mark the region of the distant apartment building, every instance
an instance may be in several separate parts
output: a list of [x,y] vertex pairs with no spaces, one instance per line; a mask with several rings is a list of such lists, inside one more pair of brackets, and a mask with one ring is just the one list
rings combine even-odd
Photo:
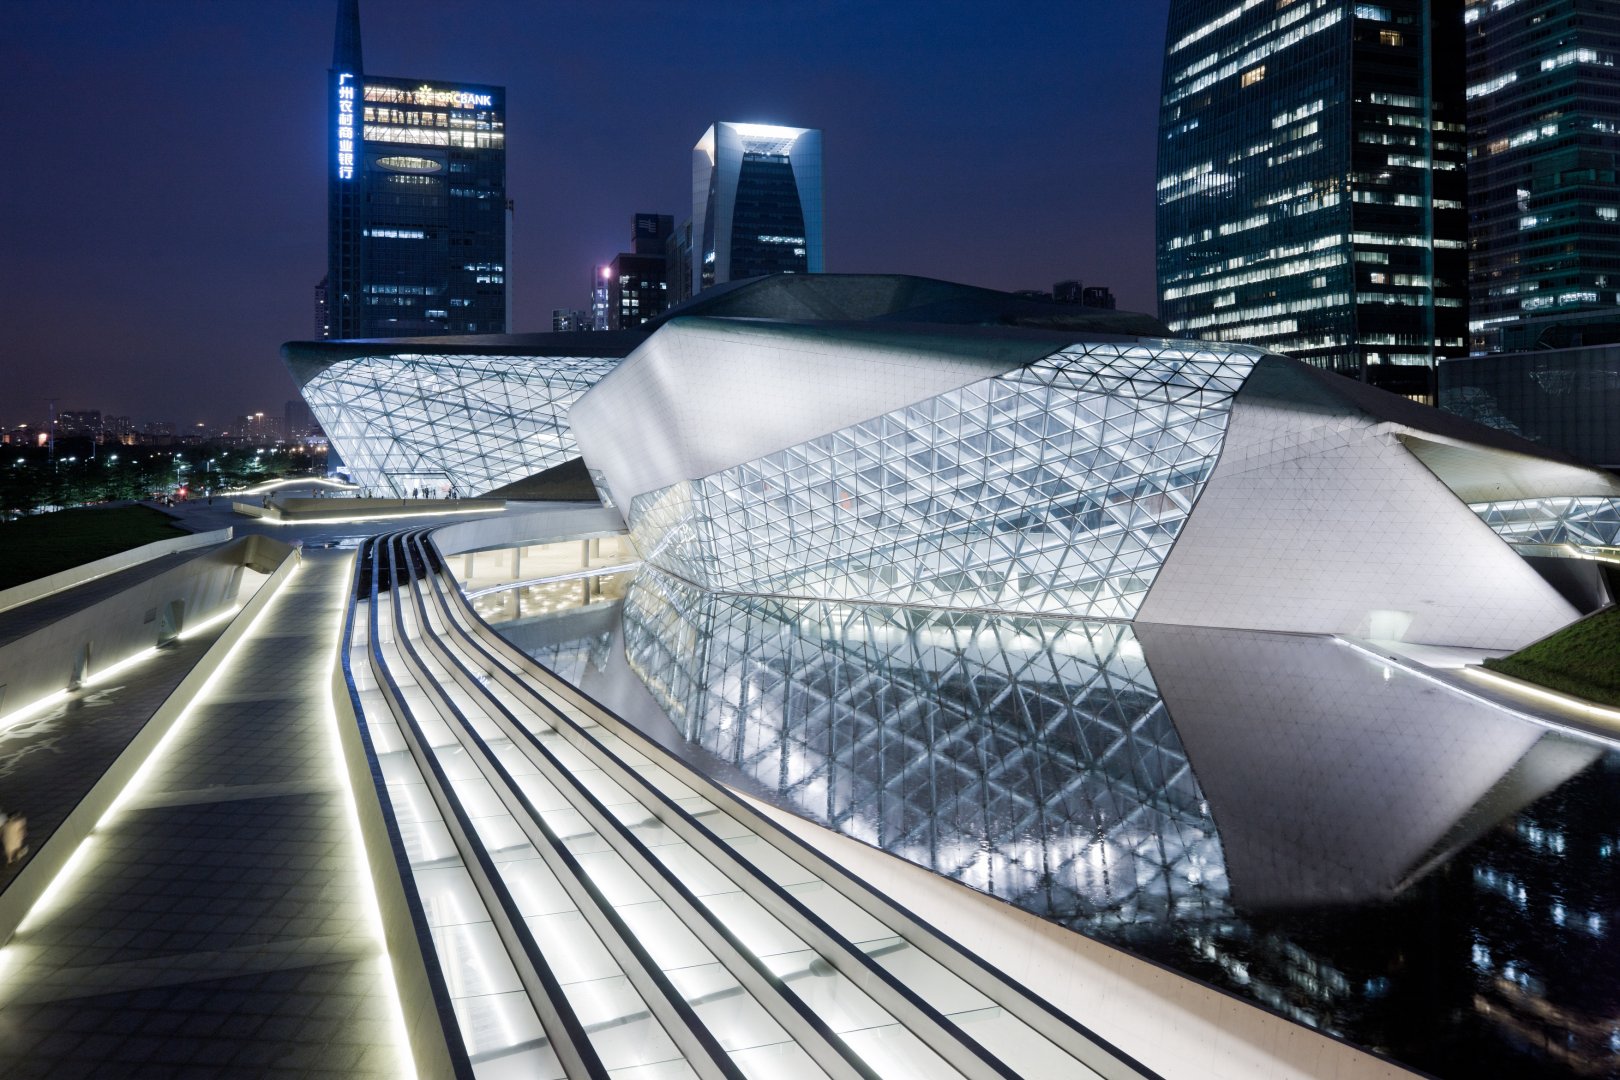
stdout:
[[665,242],[666,277],[669,306],[673,306],[691,298],[694,293],[693,281],[692,234],[692,218],[688,218],[672,230]]
[[819,273],[824,271],[823,238],[822,136],[820,130],[759,124],[719,122],[712,125],[694,146],[691,250],[693,293],[717,284],[777,273]]
[[590,331],[595,329],[593,316],[590,310],[584,309],[557,308],[552,310],[552,332],[559,333]]
[[87,438],[98,438],[102,429],[102,415],[100,410],[65,410],[57,413],[56,420],[56,433],[58,437]]
[[1157,270],[1161,317],[1177,335],[1259,345],[1409,396],[1432,400],[1435,364],[1466,351],[1467,253],[1462,0],[1300,0],[1294,3],[1237,4],[1230,0],[1173,0],[1170,8],[1161,99],[1157,191]]
[[302,398],[294,398],[286,401],[284,405],[282,427],[282,432],[287,441],[301,441],[320,431],[311,411]]
[[509,326],[504,87],[367,75],[363,70],[357,0],[340,0],[334,59],[327,92],[329,231],[327,275],[316,294],[316,321],[326,337],[357,338],[505,332]]
[[673,216],[642,212],[633,215],[631,251],[618,254],[609,265],[608,290],[609,330],[629,329],[640,325],[662,313],[670,304],[667,280],[668,274],[666,247],[673,230]]

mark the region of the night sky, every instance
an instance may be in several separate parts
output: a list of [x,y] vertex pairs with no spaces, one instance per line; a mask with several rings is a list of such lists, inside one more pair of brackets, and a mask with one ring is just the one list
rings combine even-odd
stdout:
[[[690,213],[690,147],[714,119],[816,126],[825,130],[826,269],[835,272],[908,272],[998,288],[1046,288],[1063,277],[1112,286],[1123,308],[1153,311],[1153,180],[1157,97],[1167,0],[1059,0],[1045,3],[867,2],[681,2],[677,0],[361,0],[366,69],[370,74],[503,84],[507,89],[508,185],[516,204],[513,269],[514,331],[548,330],[552,307],[584,307],[591,268],[626,247],[634,210]],[[4,297],[0,360],[0,426],[41,419],[52,396],[60,409],[95,408],[144,420],[221,423],[252,409],[278,413],[295,391],[277,356],[280,342],[313,336],[312,288],[326,271],[325,72],[330,63],[337,0],[5,0],[0,18],[0,75],[9,157],[0,179],[0,281]]]

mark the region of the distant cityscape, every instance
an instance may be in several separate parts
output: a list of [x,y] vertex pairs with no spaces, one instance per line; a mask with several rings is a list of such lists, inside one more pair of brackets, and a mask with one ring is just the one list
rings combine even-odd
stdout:
[[226,427],[199,422],[188,426],[169,420],[143,420],[93,409],[71,409],[10,426],[0,432],[0,445],[49,449],[55,441],[84,443],[95,446],[180,446],[207,443],[246,447],[271,447],[285,444],[324,448],[325,437],[302,398],[288,399],[279,413],[259,411],[239,416]]

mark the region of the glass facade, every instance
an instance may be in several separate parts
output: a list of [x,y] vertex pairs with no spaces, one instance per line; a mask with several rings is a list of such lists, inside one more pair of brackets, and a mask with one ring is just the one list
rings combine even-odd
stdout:
[[1471,508],[1508,543],[1529,545],[1570,545],[1606,548],[1620,547],[1620,499],[1596,497],[1567,497],[1501,501],[1471,504]]
[[823,272],[821,131],[817,130],[744,123],[716,123],[705,134],[693,150],[693,281],[699,289],[725,282],[778,273],[816,273]]
[[440,497],[453,490],[462,496],[477,495],[563,463],[578,454],[567,424],[568,407],[620,362],[612,358],[387,353],[341,360],[326,367],[301,387],[305,399],[357,483],[377,495],[407,496],[421,489]]
[[1620,6],[1603,0],[1522,0],[1509,4],[1470,0],[1466,12],[1469,144],[1468,193],[1473,229],[1470,269],[1470,337],[1474,352],[1514,351],[1620,342],[1620,186]]
[[717,590],[974,609],[1127,618],[1134,616],[1219,455],[1234,397],[1260,355],[1259,351],[1164,342],[1153,345],[1088,343],[717,473],[634,497],[628,519],[642,557],[689,582]]
[[340,14],[337,53],[329,81],[329,245],[326,290],[326,336],[347,339],[470,333],[500,333],[508,330],[504,88],[369,76],[361,72],[358,17],[352,4]]
[[1222,849],[1205,800],[1132,630],[1127,624],[1048,620],[708,594],[660,574],[642,573],[629,593],[623,615],[625,654],[632,668],[688,739],[750,777],[806,817],[1023,908],[1071,925],[1118,926],[1229,915]]
[[1460,1],[1396,0],[1381,4],[1309,0],[1278,6],[1226,0],[1177,0],[1169,15],[1161,108],[1157,195],[1158,271],[1161,316],[1176,335],[1260,345],[1410,396],[1430,398],[1435,361],[1465,351],[1466,250]]

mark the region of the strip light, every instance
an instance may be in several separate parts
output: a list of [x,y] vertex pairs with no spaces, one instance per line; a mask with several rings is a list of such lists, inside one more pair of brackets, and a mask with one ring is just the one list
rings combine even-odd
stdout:
[[275,593],[260,610],[199,689],[94,827],[97,831],[105,827],[113,820],[120,809],[145,787],[157,763],[169,749],[197,706],[211,694],[221,678],[229,671],[244,645],[259,629],[270,610],[274,607],[301,569],[301,556],[293,556],[300,559]]
[[467,510],[445,511],[432,511],[337,518],[331,517],[316,517],[298,520],[264,517],[256,519],[259,523],[276,526],[344,524],[399,520],[413,518],[461,516],[486,513],[497,513],[505,510],[504,506]]
[[360,489],[358,484],[348,484],[322,477],[293,477],[270,481],[245,489],[238,493],[247,494],[258,494],[290,486],[321,486],[339,490],[351,491]]
[[[101,684],[159,654],[161,650],[155,646],[141,650],[106,667],[88,674],[81,680],[81,687],[89,687]],[[0,732],[16,724],[69,699],[73,693],[72,689],[65,688],[50,693],[0,718]],[[177,637],[181,640],[188,640],[234,617],[242,608],[238,603],[182,631]]]
[[350,602],[348,566],[352,566],[352,559],[338,577],[339,598],[336,627],[328,651],[331,661],[327,673],[323,706],[332,747],[331,758],[351,835],[353,863],[368,924],[376,940],[379,953],[379,974],[388,1002],[388,1007],[403,1076],[413,1078],[417,1075],[398,988],[357,808],[353,785],[346,761],[332,689],[337,680],[339,652],[343,647],[342,629]]
[[1599,706],[1575,697],[1504,676],[1499,673],[1470,665],[1463,668],[1465,674],[1473,678],[1499,687],[1507,691],[1541,699],[1572,711],[1610,722],[1620,722],[1620,710]]
[[1515,718],[1585,741],[1599,742],[1614,747],[1620,747],[1619,738],[1560,723],[1549,718],[1514,709],[1389,656],[1373,651],[1342,637],[1334,636],[1332,640],[1363,655],[1388,668],[1393,668],[1441,687],[1453,693]]

